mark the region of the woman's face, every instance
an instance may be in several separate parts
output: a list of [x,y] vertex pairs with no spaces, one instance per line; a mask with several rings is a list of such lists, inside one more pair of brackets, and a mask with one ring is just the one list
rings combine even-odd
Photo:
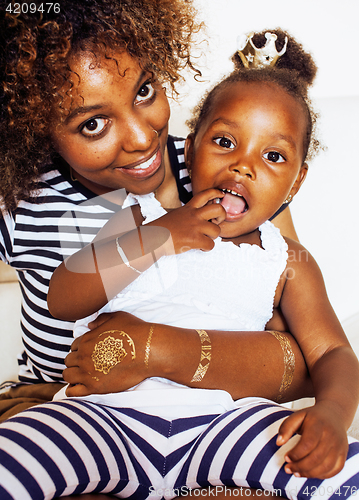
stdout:
[[74,176],[85,186],[98,195],[121,188],[137,194],[145,194],[157,189],[164,179],[164,155],[167,139],[170,110],[164,89],[151,73],[142,70],[136,60],[124,52],[114,54],[114,59],[95,58],[91,52],[82,52],[71,59],[70,66],[73,72],[71,89],[63,89],[63,106],[65,110],[64,117],[55,111],[56,123],[50,132],[56,150],[72,168]]
[[231,84],[219,93],[214,102],[208,116],[202,124],[194,140],[189,137],[187,155],[192,171],[192,186],[194,194],[209,188],[217,188],[224,193],[221,203],[226,211],[226,220],[220,224],[222,238],[231,238],[252,232],[273,215],[282,205],[288,195],[295,195],[306,175],[307,167],[303,162],[303,141],[306,131],[306,117],[300,104],[291,96],[278,86],[272,84],[239,82]]

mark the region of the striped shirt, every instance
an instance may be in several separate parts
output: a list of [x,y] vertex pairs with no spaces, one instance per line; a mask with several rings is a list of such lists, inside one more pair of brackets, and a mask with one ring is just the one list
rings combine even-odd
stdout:
[[[55,319],[50,314],[47,307],[47,294],[50,280],[53,272],[64,259],[92,241],[99,230],[119,208],[104,197],[98,197],[79,183],[71,180],[66,172],[52,169],[41,176],[36,197],[26,201],[22,201],[13,213],[4,214],[0,219],[0,258],[16,269],[22,293],[21,326],[24,350],[19,357],[19,380],[28,383],[62,381],[62,372],[65,368],[64,361],[73,341],[73,323]],[[168,150],[181,201],[185,203],[191,198],[191,184],[184,163],[184,140],[168,136]]]

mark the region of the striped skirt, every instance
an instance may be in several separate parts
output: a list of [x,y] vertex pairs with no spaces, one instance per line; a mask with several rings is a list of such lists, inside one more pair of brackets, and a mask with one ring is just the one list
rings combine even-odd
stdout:
[[241,487],[255,488],[264,496],[271,492],[278,496],[294,499],[307,499],[313,496],[323,499],[355,496],[359,487],[359,442],[350,439],[349,453],[344,469],[335,477],[325,480],[297,478],[284,472],[284,456],[299,437],[295,436],[285,446],[277,447],[276,442],[278,427],[292,411],[263,399],[245,401],[243,405],[220,414],[211,412],[172,419],[130,408],[118,408],[70,398],[37,406],[14,416],[0,425],[0,500],[27,500],[51,499],[61,496],[94,492],[110,493],[120,498],[145,499],[169,499],[179,496],[198,496],[198,488],[208,488],[208,497],[225,491],[228,496],[239,496]]

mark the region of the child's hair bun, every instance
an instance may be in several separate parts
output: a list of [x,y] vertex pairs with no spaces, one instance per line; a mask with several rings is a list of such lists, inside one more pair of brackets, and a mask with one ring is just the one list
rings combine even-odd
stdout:
[[[284,54],[280,57],[275,65],[276,68],[281,68],[296,71],[298,76],[309,86],[312,84],[316,75],[317,69],[316,65],[310,53],[306,52],[303,48],[301,44],[296,41],[291,35],[279,28],[275,29],[268,29],[258,33],[254,33],[251,39],[253,44],[258,48],[264,47],[266,43],[266,33],[274,34],[278,37],[275,43],[278,53],[282,50],[285,44],[285,43],[287,37],[287,46]],[[232,57],[232,60],[237,70],[244,70],[244,65],[237,51]]]

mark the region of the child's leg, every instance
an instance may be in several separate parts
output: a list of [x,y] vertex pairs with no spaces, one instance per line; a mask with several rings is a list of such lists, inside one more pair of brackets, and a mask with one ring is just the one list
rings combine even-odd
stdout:
[[286,445],[279,447],[275,444],[279,426],[285,417],[291,413],[289,410],[264,400],[258,400],[258,402],[223,414],[213,421],[197,442],[177,479],[177,487],[185,483],[189,488],[208,487],[211,492],[224,495],[226,487],[237,488],[237,491],[227,491],[227,496],[241,496],[241,487],[264,490],[263,496],[270,492],[283,497],[308,500],[315,494],[321,499],[326,499],[331,497],[335,500],[340,496],[346,498],[356,493],[359,488],[359,442],[350,439],[349,453],[345,467],[338,475],[326,480],[297,478],[284,472],[284,456],[300,436],[294,436]]

